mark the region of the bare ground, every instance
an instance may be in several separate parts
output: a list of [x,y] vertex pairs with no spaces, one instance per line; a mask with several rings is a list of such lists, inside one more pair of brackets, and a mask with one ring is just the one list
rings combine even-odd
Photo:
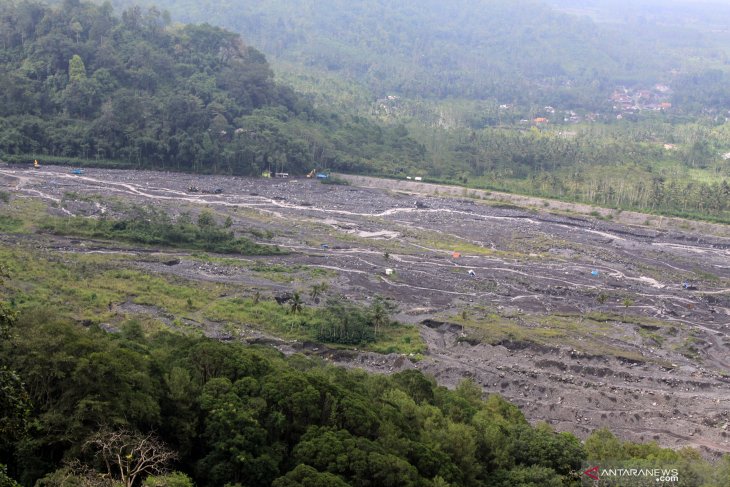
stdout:
[[[414,367],[434,375],[440,383],[451,387],[466,377],[520,405],[530,420],[543,420],[582,437],[605,425],[626,439],[657,442],[670,447],[696,446],[710,454],[730,451],[727,429],[730,424],[730,241],[728,227],[624,212],[612,212],[612,222],[589,216],[594,208],[529,198],[474,192],[417,183],[352,178],[353,186],[325,185],[307,179],[269,180],[156,172],[87,170],[85,175],[71,175],[67,169],[48,167],[37,171],[0,165],[0,184],[17,196],[44,200],[54,214],[94,216],[124,211],[122,202],[154,205],[174,214],[209,207],[221,217],[231,216],[236,232],[292,251],[287,256],[242,258],[239,265],[203,262],[186,252],[136,248],[47,236],[43,244],[53,250],[79,252],[124,252],[136,256],[136,265],[149,271],[240,285],[273,295],[306,287],[313,281],[307,269],[321,269],[332,290],[364,303],[377,293],[399,303],[399,320],[418,326],[429,350],[423,360],[415,362],[401,356],[330,350],[320,345],[290,344],[265,337],[253,330],[241,330],[248,340],[271,342],[286,353],[302,349],[344,365],[385,373]],[[250,267],[256,263],[304,269],[278,279]],[[221,194],[186,192],[192,184],[204,190],[223,189]],[[214,336],[221,336],[214,324],[201,324]],[[395,269],[395,275],[385,276],[385,268]],[[6,235],[5,242],[23,238]],[[153,253],[165,258],[145,258]]]

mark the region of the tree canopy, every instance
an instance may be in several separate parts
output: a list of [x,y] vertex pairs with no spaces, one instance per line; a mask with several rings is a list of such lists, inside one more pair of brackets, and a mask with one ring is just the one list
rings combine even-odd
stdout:
[[117,161],[141,167],[257,175],[266,170],[302,173],[316,167],[356,170],[381,161],[418,159],[425,150],[404,134],[389,135],[396,130],[378,126],[361,118],[342,117],[319,111],[287,87],[277,84],[264,55],[242,41],[238,35],[208,24],[171,26],[167,15],[154,8],[131,7],[116,18],[108,2],[100,6],[69,0],[54,8],[30,0],[0,3],[0,17],[3,21],[0,57],[0,157],[10,158],[32,154],[96,162]]

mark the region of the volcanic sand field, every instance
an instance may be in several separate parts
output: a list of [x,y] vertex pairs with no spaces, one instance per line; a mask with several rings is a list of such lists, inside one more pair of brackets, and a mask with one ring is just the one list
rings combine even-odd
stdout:
[[[126,265],[151,272],[185,279],[235,285],[271,298],[306,289],[312,282],[311,271],[318,268],[317,281],[327,281],[329,292],[366,305],[376,294],[398,303],[398,320],[418,328],[427,349],[423,356],[385,355],[277,339],[239,322],[233,336],[214,323],[201,324],[208,335],[228,339],[266,340],[287,354],[297,351],[318,355],[342,365],[386,373],[414,367],[434,375],[441,385],[453,386],[467,376],[489,392],[497,392],[519,405],[531,421],[545,420],[559,430],[583,436],[604,425],[626,440],[657,441],[667,447],[696,446],[711,454],[730,451],[730,233],[728,227],[604,210],[593,213],[610,216],[598,218],[586,214],[588,207],[424,184],[353,177],[351,186],[328,184],[302,178],[269,180],[156,172],[89,169],[82,175],[70,174],[67,168],[46,167],[36,170],[0,165],[0,188],[16,199],[41,200],[53,216],[115,217],[123,214],[119,201],[161,208],[174,217],[185,211],[194,215],[208,207],[220,221],[230,216],[234,232],[288,251],[285,255],[232,257],[204,262],[189,252],[41,234],[8,233],[0,236],[4,245],[25,246],[57,253],[115,252],[131,256]],[[125,313],[156,313],[164,324],[172,321],[164,309],[127,303],[118,305]],[[256,272],[250,263],[271,268],[295,269],[292,274]],[[140,258],[153,252],[175,260]],[[202,192],[190,193],[188,187],[197,186]]]

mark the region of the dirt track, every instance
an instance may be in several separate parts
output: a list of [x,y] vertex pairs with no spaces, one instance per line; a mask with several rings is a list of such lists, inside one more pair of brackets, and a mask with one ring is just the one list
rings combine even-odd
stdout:
[[[318,350],[345,365],[386,372],[415,366],[434,375],[449,387],[470,376],[487,391],[500,393],[520,405],[531,420],[547,420],[557,428],[584,436],[597,427],[607,426],[629,440],[656,440],[667,446],[695,445],[709,452],[730,451],[726,430],[730,424],[730,241],[723,226],[688,225],[714,233],[691,233],[676,229],[683,222],[663,222],[662,228],[596,220],[586,215],[570,216],[546,211],[565,208],[552,201],[545,210],[526,209],[473,197],[434,195],[430,186],[384,181],[387,190],[320,184],[309,179],[269,180],[130,171],[87,170],[85,175],[71,175],[65,168],[20,169],[0,165],[0,182],[19,196],[46,200],[54,213],[91,216],[115,211],[115,199],[166,208],[169,212],[198,211],[205,206],[233,218],[234,229],[245,235],[270,233],[273,242],[293,252],[287,256],[255,258],[269,264],[305,265],[327,270],[331,288],[361,302],[379,294],[399,302],[399,319],[418,325],[429,350],[424,360],[414,363],[399,356],[380,356]],[[291,290],[295,284],[273,281],[240,267],[220,265],[202,266],[181,252],[178,265],[139,262],[145,269],[189,278],[247,284],[274,294]],[[56,240],[59,250],[88,251],[90,245],[67,239]],[[188,193],[191,184],[204,190],[223,189],[221,194]],[[613,220],[646,221],[646,215],[628,214]],[[543,202],[533,199],[511,203],[544,207]],[[92,202],[69,195],[102,195]],[[111,244],[97,243],[95,249],[108,252]],[[379,185],[377,180],[358,179],[358,184]],[[394,276],[385,276],[386,267],[395,269]],[[683,289],[685,281],[697,289]]]

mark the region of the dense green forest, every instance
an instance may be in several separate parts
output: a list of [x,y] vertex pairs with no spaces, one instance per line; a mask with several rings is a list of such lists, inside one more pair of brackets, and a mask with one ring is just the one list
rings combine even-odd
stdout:
[[275,83],[271,69],[262,53],[243,43],[237,35],[209,25],[169,27],[167,17],[155,9],[132,8],[115,17],[108,3],[101,6],[69,0],[53,9],[32,1],[0,2],[0,19],[2,23],[2,49],[0,53],[0,156],[13,161],[15,155],[41,154],[57,160],[120,161],[140,167],[258,175],[262,170],[304,172],[314,167],[331,167],[344,170],[358,170],[398,160],[415,161],[421,158],[424,150],[397,128],[381,127],[361,118],[350,118],[317,111],[288,88]]
[[480,388],[467,380],[451,391],[415,370],[383,376],[331,367],[316,359],[295,355],[286,358],[273,349],[211,340],[164,331],[144,332],[139,322],[130,319],[114,334],[93,325],[70,322],[51,307],[18,305],[10,288],[2,288],[0,359],[0,465],[0,485],[11,487],[19,485],[58,486],[228,486],[232,487],[379,486],[478,486],[531,487],[579,485],[582,462],[622,462],[635,466],[669,465],[680,470],[684,486],[726,485],[730,478],[730,456],[713,465],[703,460],[694,449],[668,450],[653,444],[622,443],[605,429],[596,432],[583,443],[570,434],[554,432],[548,424],[530,425],[518,409],[495,394],[484,399]]
[[[597,23],[586,16],[567,15],[538,0],[423,1],[363,0],[352,1],[332,0],[261,0],[245,2],[175,1],[159,0],[156,4],[171,11],[173,18],[188,22],[210,21],[239,33],[274,59],[283,72],[318,77],[333,75],[365,88],[374,98],[391,94],[410,98],[498,100],[503,103],[550,105],[568,109],[604,110],[611,90],[622,85],[651,85],[671,82],[677,73],[700,73],[709,68],[723,67],[727,58],[728,43],[707,31],[702,32],[693,25],[661,22]],[[136,3],[128,0],[116,0],[115,5],[126,6]]]

